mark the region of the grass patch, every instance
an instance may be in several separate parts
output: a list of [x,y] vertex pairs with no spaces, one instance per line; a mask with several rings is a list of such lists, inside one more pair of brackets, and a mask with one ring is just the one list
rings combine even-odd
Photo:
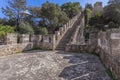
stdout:
[[108,74],[112,79],[113,80],[118,80],[116,79],[115,79],[113,75],[111,70],[109,69],[106,70],[106,71]]

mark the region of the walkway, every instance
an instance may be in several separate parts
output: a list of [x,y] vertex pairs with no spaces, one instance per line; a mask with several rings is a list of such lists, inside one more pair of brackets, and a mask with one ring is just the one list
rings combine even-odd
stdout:
[[95,56],[90,54],[86,54],[70,53],[65,52],[61,51],[30,51],[25,53],[13,55],[5,57],[1,57],[0,60],[0,80],[110,80],[110,79],[107,74],[104,67],[103,66],[100,61],[98,57]]

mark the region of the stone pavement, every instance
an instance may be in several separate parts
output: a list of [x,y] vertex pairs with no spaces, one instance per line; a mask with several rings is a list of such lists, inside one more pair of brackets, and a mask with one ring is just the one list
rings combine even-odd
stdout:
[[34,51],[25,52],[21,54],[12,55],[3,57],[0,57],[0,80],[111,80],[107,74],[104,67],[103,66],[99,59],[99,58],[94,55],[88,54],[73,53],[61,51],[41,51],[38,50]]

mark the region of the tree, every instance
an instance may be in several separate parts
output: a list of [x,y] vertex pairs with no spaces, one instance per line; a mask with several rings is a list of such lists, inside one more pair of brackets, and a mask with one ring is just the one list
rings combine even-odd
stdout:
[[73,3],[69,2],[67,3],[66,3],[61,6],[63,12],[64,11],[66,13],[69,18],[71,18],[79,13],[81,9],[81,7],[79,3],[80,2],[75,2]]
[[97,14],[89,20],[89,24],[91,27],[92,25],[94,29],[95,28],[99,30],[104,30],[104,19],[102,14],[100,13]]
[[36,18],[40,18],[41,16],[41,7],[31,7],[33,6],[29,7],[29,9],[32,15],[32,17]]
[[8,33],[14,33],[14,28],[10,26],[6,25],[6,26],[0,24],[0,38],[2,38]]
[[93,8],[92,4],[87,3],[85,7],[85,9],[89,9],[92,10]]
[[109,4],[104,8],[104,14],[103,15],[106,21],[106,23],[108,23],[112,21],[113,22],[116,24],[119,24],[120,26],[120,0],[111,0],[107,3]]
[[38,27],[34,28],[35,30],[35,34],[36,34],[39,35],[37,34],[47,35],[48,33],[48,31],[46,27]]
[[108,26],[109,24],[109,28],[117,28],[117,26],[114,22],[110,21],[112,22],[109,22]]
[[20,22],[19,30],[20,28],[20,33],[23,34],[34,34],[34,30],[33,29],[28,22],[22,22],[21,24]]
[[51,3],[47,2],[48,3],[44,3],[41,8],[41,21],[45,28],[46,26],[48,28],[50,32],[52,32],[56,30],[56,28],[58,28],[67,22],[69,19],[64,12],[62,12],[61,8],[56,4]]
[[[120,3],[120,0],[109,0],[108,5],[115,5],[118,6],[118,5],[115,4],[119,4]],[[120,6],[120,5],[119,6]]]
[[90,18],[91,20],[92,14],[92,10],[88,8],[86,8],[85,11],[85,24],[88,25]]
[[48,33],[48,31],[46,27],[42,27],[44,28],[41,28],[40,32],[42,33],[40,34],[47,35]]
[[19,25],[19,21],[21,16],[21,12],[25,10],[26,8],[26,0],[8,0],[8,6],[7,6],[4,8],[2,8],[3,13],[11,19],[14,19],[18,22],[16,23],[18,27]]
[[4,18],[0,18],[0,24],[5,25],[15,26],[15,19],[10,19]]

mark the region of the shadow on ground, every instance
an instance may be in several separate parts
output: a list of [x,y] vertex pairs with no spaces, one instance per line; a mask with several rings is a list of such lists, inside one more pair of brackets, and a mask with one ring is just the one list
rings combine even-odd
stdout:
[[89,54],[83,53],[83,54],[66,52],[63,51],[63,52],[60,51],[58,51],[57,54],[63,54],[63,53],[64,52],[64,54],[69,54],[71,55],[64,56],[63,59],[66,59],[70,61],[68,61],[69,65],[62,70],[59,76],[60,77],[64,78],[66,80],[110,80],[110,79],[107,74],[105,69],[97,56]]

